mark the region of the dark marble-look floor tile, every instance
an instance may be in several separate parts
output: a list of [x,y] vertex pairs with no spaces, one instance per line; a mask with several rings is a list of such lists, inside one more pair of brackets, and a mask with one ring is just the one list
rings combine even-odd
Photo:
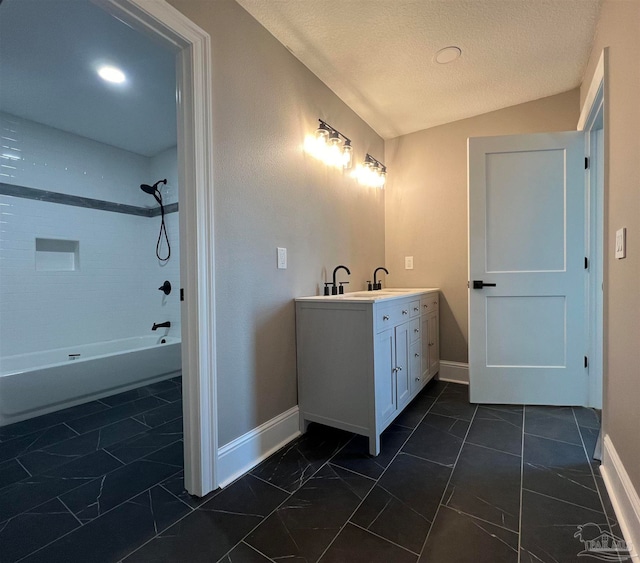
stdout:
[[58,424],[58,425],[40,430],[31,434],[11,439],[4,442],[0,443],[0,462],[15,458],[35,450],[48,446],[78,435],[65,424]]
[[517,533],[519,528],[520,488],[521,490],[521,457],[466,443],[455,467],[443,504],[448,507],[508,529]]
[[590,408],[580,407],[573,407],[574,413],[579,426],[598,430],[600,427],[600,416],[599,412],[594,409]]
[[476,409],[476,405],[470,403],[468,395],[468,386],[450,383],[440,395],[431,409],[430,413],[449,417],[467,421],[471,421],[474,415]]
[[419,553],[429,530],[431,522],[412,508],[377,485],[369,494],[351,518],[351,522],[415,553]]
[[383,432],[380,439],[381,443],[381,450],[379,456],[370,456],[369,451],[369,439],[359,435],[355,437],[331,459],[331,463],[372,478],[377,479],[391,462],[411,433],[411,429],[393,424]]
[[67,422],[71,428],[81,434],[88,432],[138,414],[166,404],[167,403],[154,396],[151,396],[133,401],[99,412]]
[[243,542],[241,542],[228,554],[219,562],[221,563],[270,563],[272,560],[263,555],[247,544]]
[[175,402],[173,403],[166,403],[163,405],[148,411],[135,415],[133,418],[151,428],[155,428],[164,424],[182,417],[182,402]]
[[170,403],[181,401],[182,397],[182,390],[181,386],[176,388],[172,389],[156,394],[156,396]]
[[31,509],[109,472],[122,465],[110,455],[101,450],[46,472],[41,475],[29,478],[4,488],[0,493],[0,521],[8,519],[25,511]]
[[165,380],[145,386],[154,394],[160,394],[164,392],[169,391],[176,389],[180,389],[182,386],[181,376]]
[[295,561],[297,557],[302,561],[316,561],[320,556],[361,501],[360,495],[363,487],[372,486],[374,482],[367,478],[351,473],[347,476],[337,468],[326,465],[286,501],[244,540],[271,559],[285,558]]
[[491,448],[516,455],[521,455],[522,449],[522,412],[518,417],[517,413],[507,412],[480,406],[473,421],[467,437],[467,442]]
[[145,397],[155,394],[147,386],[141,387],[100,399],[100,401],[111,407],[113,407]]
[[523,483],[523,488],[595,510],[602,510],[601,504],[589,462],[586,457],[583,447],[529,435],[525,435]]
[[522,561],[576,563],[585,561],[585,557],[577,555],[584,549],[584,545],[576,535],[579,530],[578,526],[591,523],[600,526],[604,530],[607,525],[606,516],[600,511],[595,511],[570,504],[525,490],[523,494],[523,509],[521,539]]
[[452,467],[459,453],[469,426],[469,421],[437,415],[429,412],[404,446],[402,451],[438,463]]
[[178,418],[134,437],[106,448],[106,450],[124,463],[129,463],[135,460],[150,454],[182,438],[183,436],[183,422],[182,418]]
[[[174,464],[143,458],[115,470],[101,477],[83,485],[59,497],[83,524],[95,519],[114,507],[159,483],[180,469],[182,464]],[[167,448],[178,449],[182,454],[182,442]]]
[[0,490],[5,487],[30,476],[30,474],[14,459],[1,463],[0,464]]
[[0,427],[0,443],[18,437],[24,436],[59,424],[102,411],[109,410],[107,406],[96,401],[93,401],[72,407],[2,427]]
[[400,453],[385,472],[378,482],[378,485],[431,522],[440,502],[451,473],[451,469],[442,465],[408,455]]
[[525,433],[578,445],[582,444],[574,416],[572,407],[530,406],[525,406]]
[[7,563],[17,561],[81,525],[57,498],[25,512],[0,525],[0,561]]
[[38,474],[51,468],[64,464],[88,454],[105,448],[120,441],[148,430],[144,425],[130,418],[129,418],[79,436],[74,434],[74,437],[44,448],[38,449],[20,457],[21,463],[33,474]]
[[352,524],[347,524],[320,560],[320,563],[342,563],[346,562],[355,563],[416,563],[417,556],[410,552],[368,532]]
[[292,492],[296,490],[327,461],[331,458],[352,438],[353,434],[317,424],[311,424],[307,433],[275,453],[251,471],[254,475],[287,491]]
[[210,493],[204,497],[193,496],[186,491],[184,484],[184,471],[180,471],[164,480],[160,485],[163,487],[192,508],[197,508],[221,492],[221,488]]
[[165,531],[127,558],[127,562],[175,561],[206,562],[216,561],[234,547],[243,537],[288,496],[286,493],[250,475],[246,475],[218,493],[212,499]]
[[599,467],[594,467],[594,478],[599,492],[603,507],[609,523],[611,532],[615,535],[621,537],[622,535],[616,515],[603,479],[600,473]]
[[446,382],[435,379],[432,379],[424,388],[421,393],[430,397],[436,398],[446,389],[449,384]]
[[518,563],[518,534],[499,527],[446,507],[441,507],[420,558],[420,562],[447,563]]
[[414,398],[411,402],[394,421],[395,425],[403,426],[410,429],[415,429],[425,415],[435,402],[435,397],[428,395],[423,391]]
[[156,487],[151,491],[147,491],[124,503],[97,519],[77,529],[24,560],[29,563],[65,563],[74,562],[111,563],[122,560],[132,549],[150,539],[167,526],[189,512],[189,508],[161,487]]
[[578,427],[581,434],[587,454],[589,459],[593,459],[595,449],[599,434],[599,429],[597,429],[586,427]]

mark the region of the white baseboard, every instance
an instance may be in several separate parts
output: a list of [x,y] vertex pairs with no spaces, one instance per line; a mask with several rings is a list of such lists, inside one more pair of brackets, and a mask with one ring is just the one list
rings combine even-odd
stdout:
[[218,465],[217,470],[220,487],[224,487],[254,467],[284,445],[300,435],[299,422],[299,408],[295,406],[270,420],[228,443],[218,449]]
[[640,559],[638,555],[640,548],[640,498],[608,434],[604,438],[603,461],[601,467],[601,472],[622,532],[626,541],[632,548],[632,561]]
[[442,381],[464,384],[469,385],[469,367],[467,363],[463,363],[448,361],[444,361],[440,360],[440,367],[438,375],[438,379]]

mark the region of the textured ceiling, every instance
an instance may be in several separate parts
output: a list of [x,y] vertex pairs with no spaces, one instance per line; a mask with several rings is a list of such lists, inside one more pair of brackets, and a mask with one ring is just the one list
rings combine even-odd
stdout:
[[[570,90],[579,85],[590,53],[600,5],[598,0],[236,0],[346,103],[385,139]],[[462,48],[462,57],[447,65],[436,64],[433,59],[439,49],[453,45]]]
[[[4,0],[0,6],[0,110],[140,154],[150,156],[176,145],[175,71],[175,55],[86,0]],[[122,68],[129,78],[125,87],[108,86],[96,75],[95,68],[99,62],[109,62]]]

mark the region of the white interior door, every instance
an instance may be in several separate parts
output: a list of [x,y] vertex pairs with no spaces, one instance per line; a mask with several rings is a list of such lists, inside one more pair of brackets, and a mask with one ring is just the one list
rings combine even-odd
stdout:
[[[587,352],[585,242],[585,141],[583,132],[473,138],[468,141],[469,268],[469,356],[470,400],[477,403],[586,405],[588,387],[585,357]],[[478,282],[495,285],[479,287]]]

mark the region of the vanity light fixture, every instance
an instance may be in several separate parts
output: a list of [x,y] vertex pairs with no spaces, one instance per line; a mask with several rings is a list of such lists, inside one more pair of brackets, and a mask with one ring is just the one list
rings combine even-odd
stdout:
[[364,162],[356,168],[354,175],[361,184],[376,188],[383,189],[386,181],[386,176],[387,170],[385,165],[367,153]]
[[305,140],[305,151],[330,166],[346,169],[351,168],[352,164],[352,151],[351,140],[322,120],[318,119],[320,124],[314,135],[308,135]]

